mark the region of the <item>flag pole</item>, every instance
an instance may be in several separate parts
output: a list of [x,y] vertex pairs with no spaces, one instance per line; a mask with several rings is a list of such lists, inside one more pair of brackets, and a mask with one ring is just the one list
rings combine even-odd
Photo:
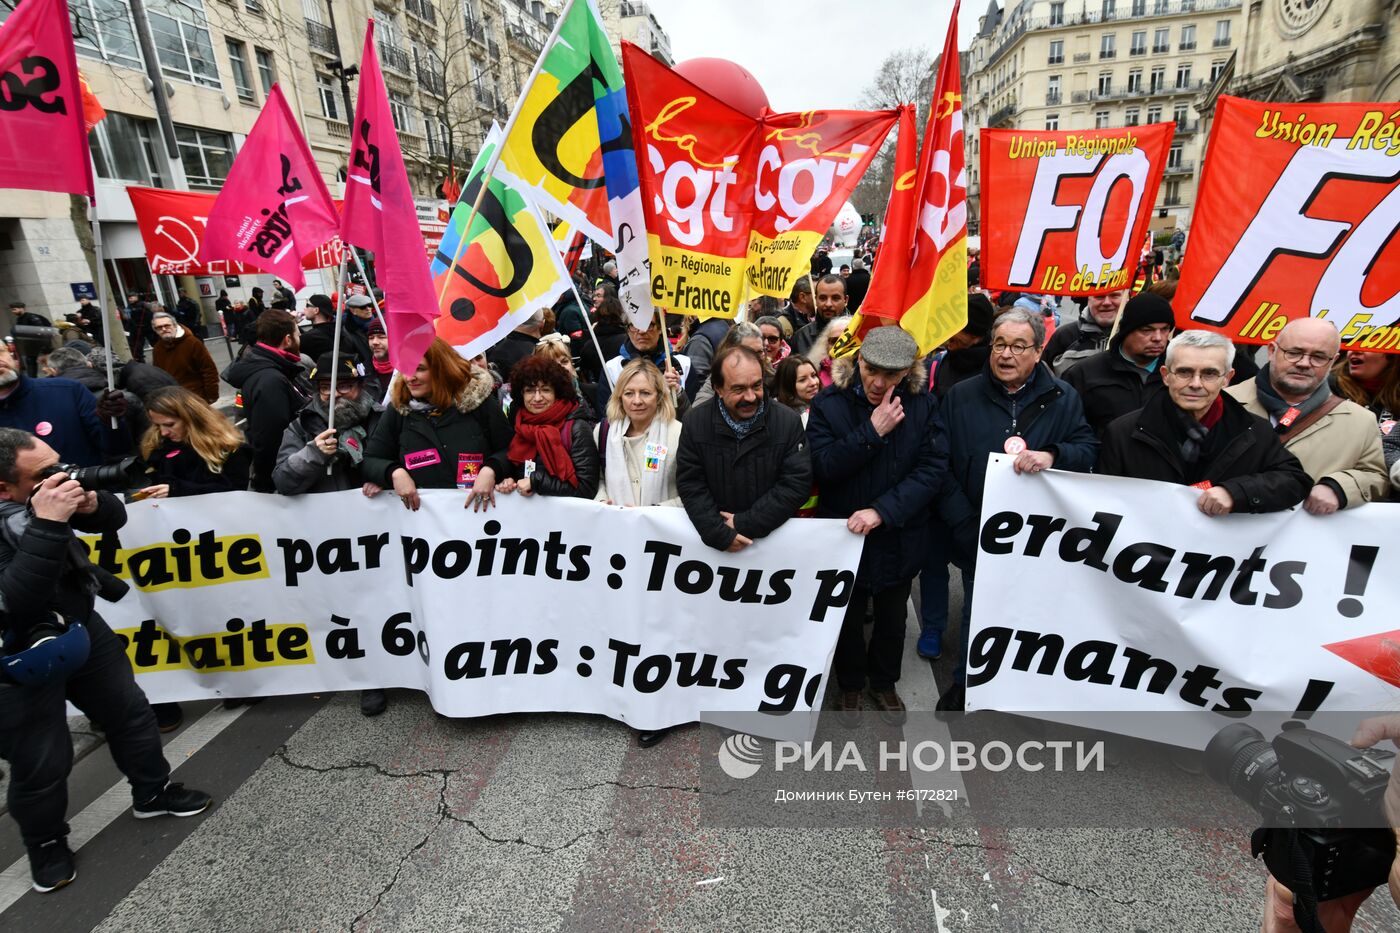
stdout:
[[[653,305],[660,327],[660,338],[664,348],[666,369],[667,375],[674,370],[671,347],[664,311],[658,306]],[[685,392],[683,384],[678,391]]]
[[371,300],[371,304],[381,324],[384,328],[386,337],[389,333],[389,329],[377,299],[375,300],[367,271],[355,247],[347,243],[344,248],[352,256],[364,282],[367,293]]
[[[340,299],[334,310],[333,321],[334,325],[331,362],[330,393],[327,410],[328,430],[335,430],[335,408],[338,377],[338,360],[341,342],[342,314],[346,306],[347,297],[345,288],[347,261],[343,253],[340,268],[338,287]],[[327,464],[327,476],[332,472],[332,464]]]
[[[89,199],[88,216],[93,235],[97,285],[99,300],[99,313],[102,323],[106,378],[108,391],[115,390],[113,356],[111,344],[111,329],[113,323],[108,314],[107,289],[100,226],[96,213],[95,195]],[[119,421],[114,415],[110,420],[112,429],[119,429]]]
[[593,345],[600,361],[600,369],[611,391],[614,387],[612,380],[606,369],[606,361],[603,357],[603,352],[600,344],[597,339],[593,324],[589,315],[588,310],[584,305],[575,283],[571,274],[569,278],[570,287],[582,314],[585,324]]
[[557,40],[563,25],[577,0],[568,0],[555,23],[554,27],[521,91],[506,125],[501,134],[501,140],[484,170],[480,179],[480,186],[461,234],[451,262],[448,266],[438,300],[441,307],[453,273],[468,242],[470,228],[477,215],[493,174],[499,164],[505,144],[518,121],[524,101],[542,69],[543,62]]

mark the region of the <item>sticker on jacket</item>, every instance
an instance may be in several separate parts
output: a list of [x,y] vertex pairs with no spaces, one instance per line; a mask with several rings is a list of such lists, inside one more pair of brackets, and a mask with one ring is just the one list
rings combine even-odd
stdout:
[[435,447],[406,454],[403,463],[408,470],[414,470],[434,465],[441,463],[441,455]]
[[645,444],[644,453],[644,469],[649,472],[656,472],[660,470],[662,463],[667,458],[667,446],[650,442]]
[[484,462],[484,455],[477,453],[458,453],[457,484],[458,488],[468,488],[472,485]]

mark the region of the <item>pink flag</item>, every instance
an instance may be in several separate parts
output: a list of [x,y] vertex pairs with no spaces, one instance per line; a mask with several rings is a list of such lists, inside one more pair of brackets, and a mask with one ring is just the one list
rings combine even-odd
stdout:
[[340,219],[333,201],[281,91],[275,83],[258,118],[234,162],[224,186],[211,209],[199,255],[202,264],[222,260],[241,262],[278,276],[299,290],[305,283],[300,257],[322,246],[336,234]]
[[360,81],[341,230],[342,241],[374,251],[377,282],[384,289],[391,363],[399,372],[413,373],[435,335],[434,324],[438,311],[421,230],[374,43],[374,19],[369,20],[360,67]]
[[94,186],[82,105],[82,86],[79,79],[66,0],[23,0],[0,28],[0,125],[0,187],[93,195]]

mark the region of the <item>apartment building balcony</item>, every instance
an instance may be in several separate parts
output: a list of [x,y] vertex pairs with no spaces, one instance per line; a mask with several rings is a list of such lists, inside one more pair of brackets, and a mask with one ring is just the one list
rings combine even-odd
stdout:
[[472,19],[465,20],[465,31],[468,37],[479,44],[484,46],[487,41],[485,28],[482,23]]
[[488,111],[495,110],[497,101],[493,91],[489,89],[479,87],[474,90],[475,98],[479,106]]
[[305,21],[308,44],[313,51],[324,53],[337,59],[340,53],[337,47],[335,32],[326,25],[310,20]]
[[405,76],[411,76],[413,73],[409,56],[404,50],[390,45],[380,44],[378,48],[378,53],[383,66],[391,69]]
[[1058,91],[1052,91],[1046,93],[1046,105],[1059,105],[1062,101],[1062,94]]
[[405,9],[408,14],[428,24],[436,25],[436,11],[430,0],[405,0]]
[[[1001,40],[988,57],[985,67],[990,67],[1012,50],[1027,32],[1046,30],[1062,30],[1090,25],[1144,20],[1181,14],[1209,14],[1241,9],[1243,0],[1153,0],[1147,3],[1138,4],[1104,13],[1102,9],[1073,11],[1065,10],[1058,18],[1042,17],[1021,19]],[[623,2],[623,8],[640,5]],[[1164,53],[1170,49],[1160,49]]]
[[423,89],[440,98],[446,98],[445,75],[425,65],[418,63],[415,70],[420,85]]
[[988,121],[988,126],[995,127],[1007,122],[1015,116],[1019,109],[1017,104],[1013,103],[1004,106],[992,114]]
[[527,49],[537,56],[542,50],[542,43],[526,28],[517,25],[513,25],[508,28],[508,40]]
[[1188,175],[1194,173],[1195,165],[1193,160],[1184,160],[1178,162],[1174,165],[1169,162],[1165,169],[1165,175]]

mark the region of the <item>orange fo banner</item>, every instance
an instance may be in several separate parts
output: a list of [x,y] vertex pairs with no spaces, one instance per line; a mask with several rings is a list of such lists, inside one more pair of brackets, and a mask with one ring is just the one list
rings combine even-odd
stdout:
[[1132,286],[1174,133],[1172,122],[1101,130],[1061,131],[983,130],[980,135],[983,215],[991,220],[984,228],[980,265],[983,288],[1058,295],[1087,296],[1121,290]]
[[622,44],[627,93],[647,221],[653,304],[671,311],[703,317],[735,317],[747,289],[755,295],[788,296],[798,277],[809,270],[810,257],[894,124],[898,111],[815,111],[748,116],[715,98],[626,41]]
[[1400,103],[1276,104],[1222,96],[1218,101],[1180,282],[1174,301],[1179,327],[1217,330],[1243,343],[1260,344],[1272,341],[1288,320],[1312,316],[1329,320],[1337,326],[1345,348],[1400,353],[1400,149]]

